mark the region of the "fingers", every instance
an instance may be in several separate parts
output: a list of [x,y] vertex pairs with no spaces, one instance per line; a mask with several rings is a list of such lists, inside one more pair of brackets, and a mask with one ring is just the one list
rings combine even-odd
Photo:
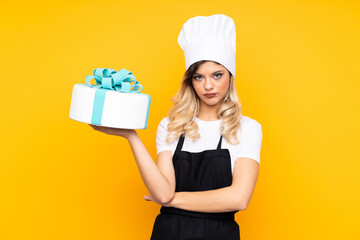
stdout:
[[89,124],[91,127],[97,130],[113,130],[117,128],[105,127],[107,126],[101,126],[97,125]]
[[99,131],[104,132],[105,129],[104,129],[99,126],[91,124],[89,124],[93,129]]
[[102,126],[97,125],[89,124],[93,129],[110,135],[114,135],[124,137],[125,135],[123,134],[126,134],[125,129],[117,128]]
[[93,129],[100,130],[101,128],[101,126],[90,124],[89,124]]
[[94,130],[98,130],[98,129],[96,125],[89,124],[91,128],[92,127]]

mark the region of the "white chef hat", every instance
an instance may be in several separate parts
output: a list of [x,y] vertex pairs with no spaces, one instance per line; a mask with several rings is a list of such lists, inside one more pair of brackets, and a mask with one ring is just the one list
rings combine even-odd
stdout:
[[235,75],[235,66],[236,44],[236,36],[235,25],[233,19],[223,14],[216,14],[209,16],[198,16],[188,19],[183,25],[177,40],[185,55],[185,65],[187,70],[191,64],[201,60],[210,60],[215,61],[221,64],[229,70],[234,77]]

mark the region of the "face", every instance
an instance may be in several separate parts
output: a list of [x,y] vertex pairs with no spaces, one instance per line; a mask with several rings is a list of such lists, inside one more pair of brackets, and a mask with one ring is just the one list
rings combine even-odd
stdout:
[[201,105],[205,104],[209,106],[220,106],[221,102],[222,102],[229,87],[230,75],[227,69],[221,65],[211,61],[206,62],[199,66],[192,78],[192,83],[195,90],[200,99],[200,103]]

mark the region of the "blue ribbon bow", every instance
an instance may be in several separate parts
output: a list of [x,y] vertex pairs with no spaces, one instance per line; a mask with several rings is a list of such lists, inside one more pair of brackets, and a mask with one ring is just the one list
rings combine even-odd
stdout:
[[[143,87],[136,79],[136,77],[129,71],[123,68],[119,71],[115,71],[114,69],[110,68],[109,69],[105,68],[96,68],[93,72],[93,74],[86,77],[85,81],[90,87],[107,89],[109,90],[113,90],[121,92],[126,92],[124,93],[131,92],[137,93],[142,91]],[[90,81],[94,78],[96,81],[96,85],[91,84]],[[135,83],[132,86],[131,83]]]
[[[103,109],[105,100],[106,92],[110,90],[126,93],[137,93],[142,91],[143,86],[137,81],[135,76],[129,71],[125,69],[122,69],[118,72],[111,68],[108,69],[104,68],[97,68],[93,71],[93,75],[88,75],[85,80],[88,86],[96,88],[93,105],[93,109],[91,122],[92,124],[101,125]],[[89,82],[94,78],[97,85],[93,85]],[[132,86],[131,83],[135,83]]]

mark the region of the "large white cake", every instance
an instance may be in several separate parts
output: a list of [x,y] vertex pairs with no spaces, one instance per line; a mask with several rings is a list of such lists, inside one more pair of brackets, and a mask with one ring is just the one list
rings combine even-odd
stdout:
[[86,123],[110,127],[132,129],[143,129],[147,128],[149,113],[151,99],[149,95],[147,94],[136,92],[121,92],[113,90],[92,87],[86,84],[75,84],[73,88],[71,101],[70,114],[71,119]]

